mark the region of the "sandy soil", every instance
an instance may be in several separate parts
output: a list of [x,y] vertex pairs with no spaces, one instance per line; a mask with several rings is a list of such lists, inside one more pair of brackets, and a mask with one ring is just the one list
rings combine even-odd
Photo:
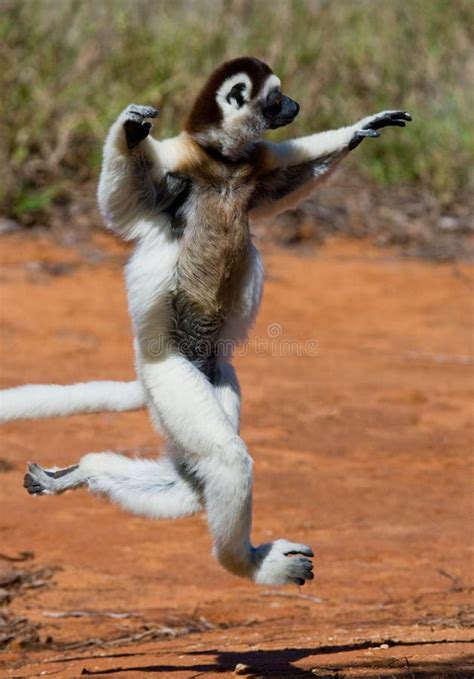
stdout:
[[[256,461],[254,541],[285,537],[312,544],[317,554],[317,580],[305,588],[262,589],[226,574],[213,560],[204,517],[161,523],[126,515],[113,505],[80,491],[53,498],[31,498],[21,488],[25,461],[68,465],[90,450],[121,450],[133,455],[156,455],[160,445],[145,412],[86,416],[5,425],[2,429],[0,552],[10,558],[25,550],[35,554],[30,560],[12,562],[0,557],[0,571],[14,568],[31,574],[29,585],[11,587],[12,601],[1,611],[39,624],[39,643],[17,636],[2,653],[1,677],[160,676],[178,678],[246,675],[257,677],[474,677],[471,534],[468,516],[472,509],[472,347],[470,298],[474,275],[466,265],[435,265],[401,260],[357,242],[333,241],[313,256],[272,250],[266,254],[267,284],[262,311],[247,351],[237,358],[244,393],[243,434]],[[31,382],[133,378],[130,333],[121,274],[126,249],[103,236],[79,249],[60,247],[44,236],[11,235],[1,240],[2,387]],[[50,579],[33,574],[45,566],[58,567]]]

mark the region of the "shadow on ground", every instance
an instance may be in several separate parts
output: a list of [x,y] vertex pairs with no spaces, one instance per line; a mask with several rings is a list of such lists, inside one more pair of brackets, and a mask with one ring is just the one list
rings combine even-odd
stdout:
[[[362,641],[358,643],[297,649],[261,650],[242,652],[221,652],[213,649],[189,653],[185,655],[200,656],[215,655],[215,661],[191,666],[167,665],[147,665],[120,667],[92,671],[83,669],[82,676],[109,675],[134,672],[144,674],[194,671],[196,677],[210,673],[230,673],[253,677],[278,677],[290,679],[300,677],[317,677],[328,679],[349,679],[353,676],[362,676],[366,679],[383,679],[393,677],[399,679],[417,679],[421,677],[432,679],[448,679],[452,677],[467,679],[472,679],[474,670],[468,670],[469,666],[474,667],[474,655],[458,657],[447,660],[431,660],[411,662],[405,657],[393,657],[344,660],[340,663],[330,662],[326,664],[316,656],[321,656],[360,651],[380,648],[381,642]],[[446,641],[436,642],[399,642],[390,640],[384,643],[390,648],[401,647],[411,647],[446,645]],[[315,660],[310,669],[297,668],[293,663],[315,656]],[[456,643],[472,643],[471,641]],[[119,657],[113,655],[105,657]]]

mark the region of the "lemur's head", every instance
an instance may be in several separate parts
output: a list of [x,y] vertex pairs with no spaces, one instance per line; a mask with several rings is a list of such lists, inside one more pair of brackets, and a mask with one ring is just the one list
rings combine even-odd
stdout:
[[210,146],[230,157],[238,156],[249,142],[258,140],[266,130],[285,126],[293,121],[299,110],[299,104],[281,93],[281,84],[279,79],[265,63],[253,57],[242,57],[226,62],[214,71],[201,91],[198,95],[185,125],[185,130],[204,146]]

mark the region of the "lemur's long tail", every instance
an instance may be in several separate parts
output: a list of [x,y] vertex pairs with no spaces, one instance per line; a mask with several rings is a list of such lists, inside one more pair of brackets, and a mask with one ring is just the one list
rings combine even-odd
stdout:
[[119,411],[136,410],[145,406],[145,397],[143,389],[139,381],[128,382],[106,381],[93,381],[68,385],[27,385],[0,391],[0,422],[7,422],[20,419],[33,418],[43,418],[84,413],[92,413],[106,411]]

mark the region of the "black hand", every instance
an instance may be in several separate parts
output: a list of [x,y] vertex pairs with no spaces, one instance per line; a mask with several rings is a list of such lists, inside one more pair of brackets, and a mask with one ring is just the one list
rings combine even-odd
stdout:
[[151,128],[151,123],[147,122],[138,122],[132,119],[124,121],[124,128],[126,136],[127,145],[129,149],[131,149],[138,145],[141,141],[147,137]]
[[411,121],[412,119],[411,115],[407,112],[403,111],[390,111],[375,117],[374,115],[374,119],[366,124],[363,129],[368,129],[377,130],[389,126],[394,126],[405,127],[407,121]]

